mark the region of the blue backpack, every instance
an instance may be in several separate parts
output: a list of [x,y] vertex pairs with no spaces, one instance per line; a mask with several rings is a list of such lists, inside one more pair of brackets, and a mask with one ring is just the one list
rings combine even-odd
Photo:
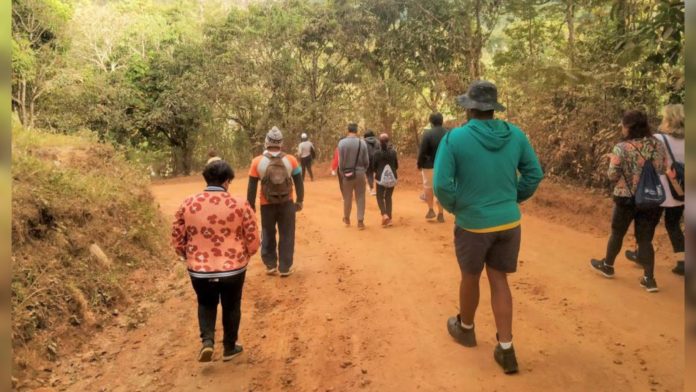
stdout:
[[[637,147],[629,142],[634,148],[637,153],[644,159],[644,163],[639,180],[636,191],[633,197],[636,208],[640,210],[646,210],[658,207],[666,200],[665,192],[659,176],[654,166],[652,159],[646,159]],[[625,179],[630,191],[630,183]]]

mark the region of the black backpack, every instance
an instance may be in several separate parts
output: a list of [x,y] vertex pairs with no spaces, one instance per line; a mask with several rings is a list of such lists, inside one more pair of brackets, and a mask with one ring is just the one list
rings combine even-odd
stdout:
[[[659,207],[666,199],[665,192],[659,176],[654,166],[652,159],[646,159],[637,147],[629,142],[634,148],[637,153],[644,159],[644,164],[640,176],[636,191],[633,197],[636,208],[640,210],[646,210]],[[631,185],[623,174],[630,193]]]
[[674,178],[670,178],[668,175],[668,182],[671,194],[674,199],[678,201],[684,201],[685,199],[684,189],[685,183],[685,164],[676,160],[673,153],[670,145],[665,135],[662,135],[662,138],[672,161],[671,168],[674,172],[676,174]]

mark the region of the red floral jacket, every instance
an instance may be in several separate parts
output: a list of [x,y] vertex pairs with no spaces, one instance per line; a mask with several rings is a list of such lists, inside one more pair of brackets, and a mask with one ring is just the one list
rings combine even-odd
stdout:
[[218,278],[235,275],[245,271],[250,257],[257,252],[260,244],[259,236],[255,214],[246,200],[233,197],[221,187],[207,187],[204,192],[187,198],[177,211],[172,230],[172,244],[178,254],[186,259],[190,276],[198,278]]

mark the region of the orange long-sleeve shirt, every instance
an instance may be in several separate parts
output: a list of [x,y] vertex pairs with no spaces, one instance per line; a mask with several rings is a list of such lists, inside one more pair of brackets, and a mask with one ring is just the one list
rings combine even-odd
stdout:
[[172,244],[179,255],[185,258],[190,276],[198,278],[217,278],[235,275],[245,271],[250,257],[258,251],[260,242],[255,214],[246,200],[232,196],[220,187],[209,187],[203,192],[186,199],[177,211],[172,230]]

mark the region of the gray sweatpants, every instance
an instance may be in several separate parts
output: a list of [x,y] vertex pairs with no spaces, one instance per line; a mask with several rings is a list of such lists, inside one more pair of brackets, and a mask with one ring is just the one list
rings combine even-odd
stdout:
[[353,194],[355,194],[355,196],[357,207],[357,217],[358,221],[364,220],[365,208],[366,178],[366,174],[363,172],[356,172],[355,179],[349,180],[343,178],[343,190],[342,188],[344,203],[344,217],[350,218],[352,208]]

